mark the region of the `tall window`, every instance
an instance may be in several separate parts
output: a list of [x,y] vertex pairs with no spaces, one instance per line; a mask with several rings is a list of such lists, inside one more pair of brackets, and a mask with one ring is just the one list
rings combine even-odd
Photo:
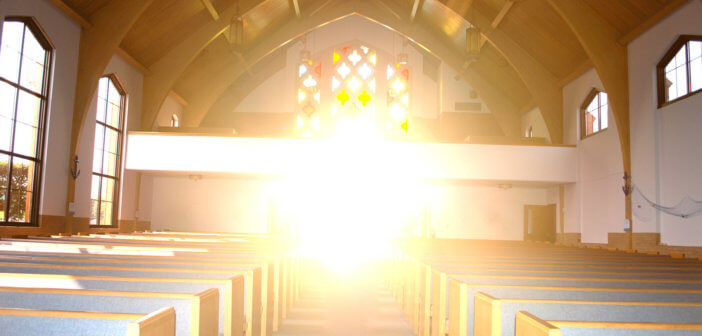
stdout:
[[116,209],[119,193],[120,167],[122,147],[122,133],[124,114],[125,93],[115,75],[100,78],[98,91],[96,125],[93,164],[93,169],[91,191],[91,212],[90,225],[95,226],[116,226],[117,213]]
[[581,136],[584,137],[594,134],[608,128],[608,102],[606,93],[593,89],[581,106]]
[[658,97],[659,107],[665,104],[691,95],[702,90],[702,36],[697,36],[683,35],[677,40],[659,63],[657,68],[658,76]]
[[44,136],[51,58],[53,46],[44,35],[38,24],[32,18],[18,17],[6,17],[2,27],[0,51],[0,225],[37,225],[36,218],[38,210]]

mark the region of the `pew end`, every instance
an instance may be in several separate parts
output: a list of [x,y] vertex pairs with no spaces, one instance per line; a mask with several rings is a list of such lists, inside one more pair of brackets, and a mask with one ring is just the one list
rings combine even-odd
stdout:
[[562,336],[561,330],[557,327],[548,322],[541,319],[525,311],[518,311],[516,317],[516,322],[515,336]]

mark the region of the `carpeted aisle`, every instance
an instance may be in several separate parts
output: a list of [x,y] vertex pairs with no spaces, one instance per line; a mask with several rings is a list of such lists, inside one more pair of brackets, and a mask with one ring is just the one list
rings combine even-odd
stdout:
[[322,265],[306,266],[305,277],[299,299],[286,318],[282,322],[278,331],[273,334],[279,336],[302,335],[359,335],[382,336],[405,336],[414,335],[408,323],[403,316],[398,303],[394,301],[388,289],[383,285],[378,266],[370,265],[356,268],[353,272],[341,272],[331,271]]

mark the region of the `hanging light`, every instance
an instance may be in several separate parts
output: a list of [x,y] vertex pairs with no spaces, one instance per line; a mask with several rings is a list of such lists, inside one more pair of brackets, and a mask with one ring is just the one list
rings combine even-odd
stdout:
[[233,17],[230,27],[229,41],[233,51],[237,52],[241,52],[243,50],[244,34],[244,25],[242,16]]
[[397,63],[403,65],[407,65],[408,63],[408,55],[406,51],[406,47],[408,43],[408,41],[406,38],[402,40],[402,52],[398,53],[397,58]]
[[481,33],[479,28],[471,25],[470,27],[466,29],[466,52],[468,60],[473,61],[477,60],[479,58],[480,52]]
[[311,53],[307,48],[307,36],[303,36],[300,40],[303,44],[303,48],[300,52],[300,61],[304,63],[310,62],[311,58]]

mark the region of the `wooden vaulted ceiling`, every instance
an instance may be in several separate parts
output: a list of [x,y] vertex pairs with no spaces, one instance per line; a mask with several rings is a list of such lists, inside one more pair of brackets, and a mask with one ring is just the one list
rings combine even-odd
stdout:
[[[178,94],[188,103],[185,109],[184,121],[189,126],[197,126],[213,106],[226,100],[232,85],[240,85],[236,78],[243,75],[252,77],[250,68],[276,52],[278,47],[329,20],[356,13],[399,31],[449,64],[474,86],[494,114],[498,110],[504,125],[518,122],[520,114],[533,107],[540,107],[551,132],[562,133],[562,107],[559,88],[590,67],[592,63],[579,38],[557,10],[551,0],[151,0],[119,43],[120,52],[146,72],[143,129],[151,129],[155,114],[169,90]],[[686,0],[567,0],[583,2],[617,31],[620,44],[624,45]],[[100,10],[120,0],[49,0],[54,3],[66,5],[75,15],[92,24],[103,15]],[[463,53],[467,22],[480,26],[487,41],[477,62],[465,63]],[[232,52],[227,42],[228,26],[233,16],[243,15],[245,27],[244,51],[238,55]],[[177,49],[180,45],[210,25],[209,38],[191,48]],[[193,54],[176,61],[170,61],[174,50]],[[502,126],[506,133],[513,133],[518,127]],[[151,83],[167,77],[164,87]],[[561,142],[561,134],[551,135],[555,142]],[[174,72],[166,74],[165,65]]]

